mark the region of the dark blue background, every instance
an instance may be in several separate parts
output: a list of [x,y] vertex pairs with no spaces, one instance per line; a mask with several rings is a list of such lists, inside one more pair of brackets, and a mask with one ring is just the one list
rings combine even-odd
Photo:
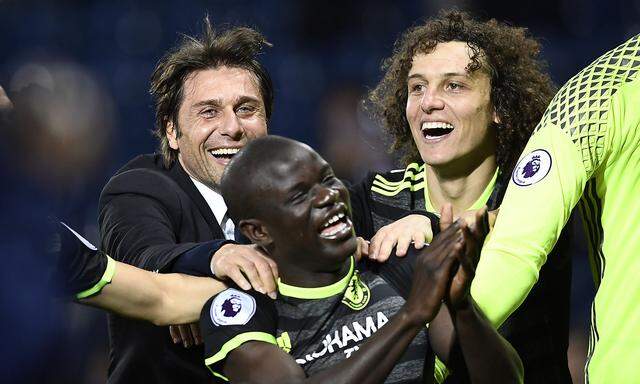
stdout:
[[[0,83],[11,97],[20,90],[20,70],[30,63],[61,63],[76,66],[93,78],[111,105],[110,140],[99,163],[72,183],[55,187],[40,181],[35,171],[13,169],[25,153],[16,153],[11,140],[0,140],[4,164],[2,198],[3,257],[7,260],[28,260],[27,269],[38,269],[38,248],[34,243],[42,218],[53,208],[95,242],[96,236],[96,203],[100,189],[116,169],[136,154],[153,151],[157,143],[150,133],[153,126],[153,111],[148,91],[149,76],[158,58],[179,40],[179,33],[199,34],[202,17],[207,12],[215,25],[249,25],[261,30],[274,45],[261,56],[275,83],[276,101],[269,132],[301,140],[322,151],[344,177],[357,179],[366,168],[391,166],[394,160],[387,158],[375,124],[362,113],[358,101],[381,78],[380,63],[390,53],[394,41],[404,29],[452,5],[530,29],[543,42],[543,56],[549,63],[549,72],[559,85],[602,53],[640,31],[640,1],[541,0],[534,2],[478,1],[283,1],[0,1]],[[3,275],[3,318],[10,319],[3,326],[3,377],[29,383],[41,366],[47,369],[49,382],[104,382],[107,351],[105,322],[102,313],[74,306],[50,305],[40,298],[41,291],[27,288],[39,279],[5,268]],[[575,374],[580,375],[592,287],[583,246],[577,243],[573,309]],[[345,154],[345,143],[355,149]]]

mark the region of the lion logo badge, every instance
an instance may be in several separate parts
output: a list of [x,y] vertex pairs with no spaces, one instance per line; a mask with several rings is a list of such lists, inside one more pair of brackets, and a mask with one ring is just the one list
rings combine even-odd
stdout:
[[515,184],[521,186],[527,186],[532,185],[544,179],[551,170],[552,160],[551,156],[545,149],[537,149],[524,156],[517,164],[512,175],[512,179]]
[[255,313],[256,307],[255,299],[250,295],[232,288],[229,288],[216,296],[211,305],[210,314],[212,321],[216,326],[235,325],[244,325],[252,318]]

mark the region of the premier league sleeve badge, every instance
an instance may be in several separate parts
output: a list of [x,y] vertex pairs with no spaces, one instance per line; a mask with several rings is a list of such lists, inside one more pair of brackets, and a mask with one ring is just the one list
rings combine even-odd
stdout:
[[240,325],[245,325],[254,316],[256,309],[256,302],[254,298],[248,294],[232,288],[229,288],[216,296],[210,308],[210,314],[213,324],[217,326]]

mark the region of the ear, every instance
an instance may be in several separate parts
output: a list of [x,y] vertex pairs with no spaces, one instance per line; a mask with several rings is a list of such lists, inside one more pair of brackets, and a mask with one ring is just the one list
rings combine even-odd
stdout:
[[258,245],[264,249],[268,249],[272,246],[273,241],[264,224],[260,220],[254,219],[247,219],[245,220],[241,220],[239,223],[240,230],[244,236],[251,240],[251,242]]
[[169,144],[169,145],[172,149],[177,150],[179,149],[177,137],[177,130],[172,120],[171,119],[167,119],[166,124],[166,134]]
[[500,116],[498,114],[494,106],[493,111],[493,122],[497,124],[500,124],[501,122]]

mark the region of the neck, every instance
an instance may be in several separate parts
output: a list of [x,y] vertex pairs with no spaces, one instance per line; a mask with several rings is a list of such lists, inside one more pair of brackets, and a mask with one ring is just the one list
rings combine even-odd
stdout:
[[178,160],[182,168],[187,174],[191,179],[196,180],[204,185],[209,188],[219,193],[219,185],[216,183],[210,180],[202,180],[190,172],[189,170],[184,164],[181,157],[179,155]]
[[483,193],[493,177],[497,167],[495,156],[489,156],[476,166],[471,169],[450,170],[443,167],[435,167],[427,165],[425,167],[426,178],[430,201],[433,207],[439,211],[444,204],[448,203],[452,205],[454,215],[458,215],[471,207]]
[[303,288],[314,288],[325,287],[336,283],[345,277],[349,272],[352,261],[350,256],[346,260],[332,267],[324,267],[318,270],[313,270],[305,265],[295,265],[289,262],[279,263],[278,266],[280,277],[280,281],[288,285]]

